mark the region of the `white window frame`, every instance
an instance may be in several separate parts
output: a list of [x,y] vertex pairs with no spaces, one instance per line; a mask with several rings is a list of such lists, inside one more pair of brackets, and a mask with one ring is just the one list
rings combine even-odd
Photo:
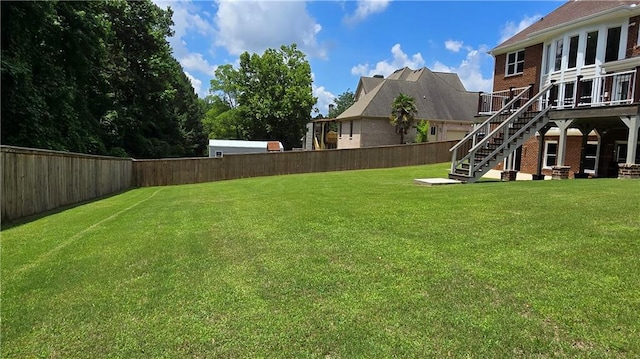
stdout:
[[[514,76],[522,74],[524,70],[524,63],[525,51],[526,50],[522,49],[517,51],[507,53],[505,60],[505,75],[506,77],[510,76]],[[513,65],[514,69],[514,73],[509,73],[508,69],[510,65]],[[509,58],[513,53],[515,61],[512,63],[509,62]],[[518,64],[519,64],[522,63],[523,70],[519,72],[518,71]],[[518,55],[521,51],[522,53],[522,60],[518,61]]]
[[[543,168],[547,169],[551,169],[553,166],[557,165],[558,153],[558,141],[556,140],[545,140],[544,145],[543,167]],[[555,156],[556,160],[554,165],[548,165],[547,162],[549,144],[553,144],[551,143],[556,144],[556,151]]]
[[[620,158],[619,151],[619,146],[622,145],[626,145],[627,147],[627,152],[628,150],[628,141],[624,140],[625,141],[615,141],[615,148],[614,146],[615,152],[615,161],[619,163],[626,163],[626,154],[624,158]],[[636,157],[640,157],[640,152],[636,153]],[[638,141],[636,146],[640,146],[640,141]]]
[[545,45],[545,52],[544,57],[545,61],[544,68],[544,75],[546,75],[552,72],[551,67],[552,46],[552,45],[553,44],[549,43]]
[[587,141],[587,145],[596,145],[596,152],[595,156],[586,156],[586,153],[585,155],[585,159],[588,158],[593,158],[595,157],[594,167],[593,169],[589,169],[585,168],[584,171],[586,173],[593,174],[597,173],[599,164],[600,146],[600,142],[598,141]]

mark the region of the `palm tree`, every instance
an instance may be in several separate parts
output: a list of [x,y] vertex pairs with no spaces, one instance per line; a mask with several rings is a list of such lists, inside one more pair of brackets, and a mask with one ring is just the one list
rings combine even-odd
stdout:
[[414,98],[410,96],[400,93],[394,100],[391,105],[390,123],[396,127],[396,133],[400,133],[400,143],[404,145],[404,137],[412,126],[415,120],[415,115],[417,114],[417,110]]

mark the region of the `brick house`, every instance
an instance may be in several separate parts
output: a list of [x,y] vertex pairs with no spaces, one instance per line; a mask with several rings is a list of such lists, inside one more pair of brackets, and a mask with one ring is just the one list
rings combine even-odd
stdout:
[[[395,131],[395,126],[390,124],[391,104],[400,93],[413,97],[417,107],[416,121],[429,120],[428,141],[457,140],[467,135],[473,128],[478,92],[467,92],[457,74],[434,72],[425,67],[415,70],[404,67],[385,78],[378,76],[360,78],[355,94],[355,103],[336,118],[337,149],[367,147],[399,144],[400,137]],[[412,142],[417,135],[414,127],[405,137],[405,142]],[[316,120],[316,128],[320,128],[321,122],[334,121],[333,119]]]
[[640,146],[638,140],[640,105],[640,82],[637,77],[640,69],[640,0],[626,1],[596,1],[574,0],[565,3],[530,26],[497,46],[490,52],[495,58],[493,93],[480,93],[478,101],[478,119],[474,131],[454,147],[450,177],[474,182],[489,168],[498,167],[510,172],[519,171],[535,174],[533,178],[541,178],[543,174],[559,177],[640,177]]

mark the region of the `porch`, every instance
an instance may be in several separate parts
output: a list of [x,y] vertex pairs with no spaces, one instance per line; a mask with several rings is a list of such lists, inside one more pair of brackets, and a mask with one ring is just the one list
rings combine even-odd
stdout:
[[[637,78],[640,66],[635,69],[606,74],[586,79],[578,75],[574,80],[559,82],[551,80],[550,85],[545,93],[535,95],[533,84],[527,87],[489,93],[480,93],[478,103],[479,119],[483,120],[499,113],[514,113],[520,110],[520,105],[528,103],[530,99],[537,97],[537,104],[530,105],[532,112],[548,109],[545,115],[548,119],[547,124],[539,129],[519,147],[505,157],[499,167],[507,171],[520,170],[536,174],[538,178],[555,173],[560,177],[603,177],[640,178],[640,146],[638,142],[640,123],[640,84]],[[579,131],[581,142],[574,137],[568,140],[570,130],[574,134]]]

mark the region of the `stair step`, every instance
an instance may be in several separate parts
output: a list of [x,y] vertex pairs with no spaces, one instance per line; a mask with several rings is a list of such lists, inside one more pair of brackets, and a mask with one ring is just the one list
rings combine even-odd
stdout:
[[458,180],[464,182],[468,182],[473,179],[473,177],[465,175],[456,174],[452,173],[449,173],[448,177],[449,179]]

